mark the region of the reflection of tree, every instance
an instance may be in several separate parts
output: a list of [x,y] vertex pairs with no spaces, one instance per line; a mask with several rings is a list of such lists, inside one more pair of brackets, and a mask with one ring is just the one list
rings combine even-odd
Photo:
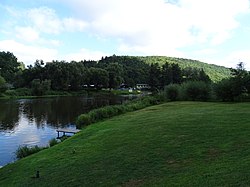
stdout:
[[[63,97],[53,98],[31,99],[27,99],[15,101],[13,100],[5,101],[0,103],[0,130],[12,130],[18,123],[21,115],[26,118],[32,123],[36,124],[38,128],[43,128],[46,124],[55,127],[63,127],[74,122],[77,116],[94,108],[97,108],[102,106],[116,104],[121,103],[123,99],[116,97],[108,95],[105,96],[101,95],[96,95],[91,97],[88,96],[84,97]],[[19,114],[20,110],[20,116]]]
[[61,127],[65,126],[74,122],[77,116],[94,108],[111,104],[115,104],[119,102],[113,97],[103,97],[100,96],[96,97],[68,97],[48,98],[28,100],[22,104],[22,112],[28,120],[36,123],[38,127],[42,127],[46,124],[56,127]]
[[20,105],[20,109],[25,118],[26,118],[31,122],[37,124],[38,127],[43,127],[46,122],[46,114],[44,111],[51,109],[47,106],[49,106],[46,101],[48,100],[46,99],[30,99],[28,100],[23,100],[23,101]]
[[16,101],[11,100],[7,101],[3,101],[3,99],[0,103],[0,130],[12,130],[18,125],[19,119],[19,103]]

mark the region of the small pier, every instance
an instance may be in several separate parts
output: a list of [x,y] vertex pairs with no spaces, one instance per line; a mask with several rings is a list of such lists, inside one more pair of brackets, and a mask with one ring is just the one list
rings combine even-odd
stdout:
[[64,134],[63,135],[64,137],[66,134],[67,133],[71,134],[75,134],[81,131],[77,129],[68,129],[62,128],[64,129],[58,129],[56,130],[58,134],[58,137],[57,138],[61,137],[60,136],[60,132]]

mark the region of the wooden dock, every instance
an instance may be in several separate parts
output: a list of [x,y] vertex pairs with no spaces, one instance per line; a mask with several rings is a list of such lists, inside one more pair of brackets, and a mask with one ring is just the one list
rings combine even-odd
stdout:
[[61,137],[59,136],[61,131],[62,134],[63,132],[63,137],[64,135],[65,137],[66,133],[75,134],[81,131],[77,129],[69,129],[61,128],[63,129],[58,129],[56,130],[58,134],[58,137],[57,138]]

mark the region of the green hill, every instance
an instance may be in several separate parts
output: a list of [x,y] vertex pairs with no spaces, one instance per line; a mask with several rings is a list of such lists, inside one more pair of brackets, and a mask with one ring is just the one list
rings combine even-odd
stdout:
[[[65,141],[51,148],[30,156],[0,169],[0,186],[84,186],[88,187],[95,186],[211,186],[249,186],[250,182],[250,138],[249,103],[241,103],[227,104],[223,103],[179,102],[171,102],[118,116],[108,120],[91,125],[84,129],[80,133]],[[40,171],[40,178],[34,178],[36,171]]]
[[149,64],[154,63],[158,63],[161,65],[162,65],[167,62],[169,63],[173,63],[177,64],[183,69],[190,67],[192,68],[203,69],[205,73],[209,76],[212,81],[217,82],[225,78],[228,78],[230,75],[230,69],[225,67],[212,64],[208,64],[197,60],[188,59],[171,57],[159,56],[148,56],[146,57],[137,57],[140,59]]

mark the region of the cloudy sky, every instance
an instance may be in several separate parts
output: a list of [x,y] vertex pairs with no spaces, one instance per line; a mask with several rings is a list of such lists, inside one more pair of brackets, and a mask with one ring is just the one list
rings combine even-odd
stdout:
[[242,61],[246,64],[246,68],[250,70],[250,4],[249,0],[11,0],[0,0],[0,51],[12,51],[19,61],[23,61],[26,65],[34,63],[36,59],[43,59],[44,61],[59,60],[67,60],[65,61],[89,59],[97,60],[104,56],[115,55],[133,55],[140,56],[157,55],[189,58],[234,68],[238,62]]

